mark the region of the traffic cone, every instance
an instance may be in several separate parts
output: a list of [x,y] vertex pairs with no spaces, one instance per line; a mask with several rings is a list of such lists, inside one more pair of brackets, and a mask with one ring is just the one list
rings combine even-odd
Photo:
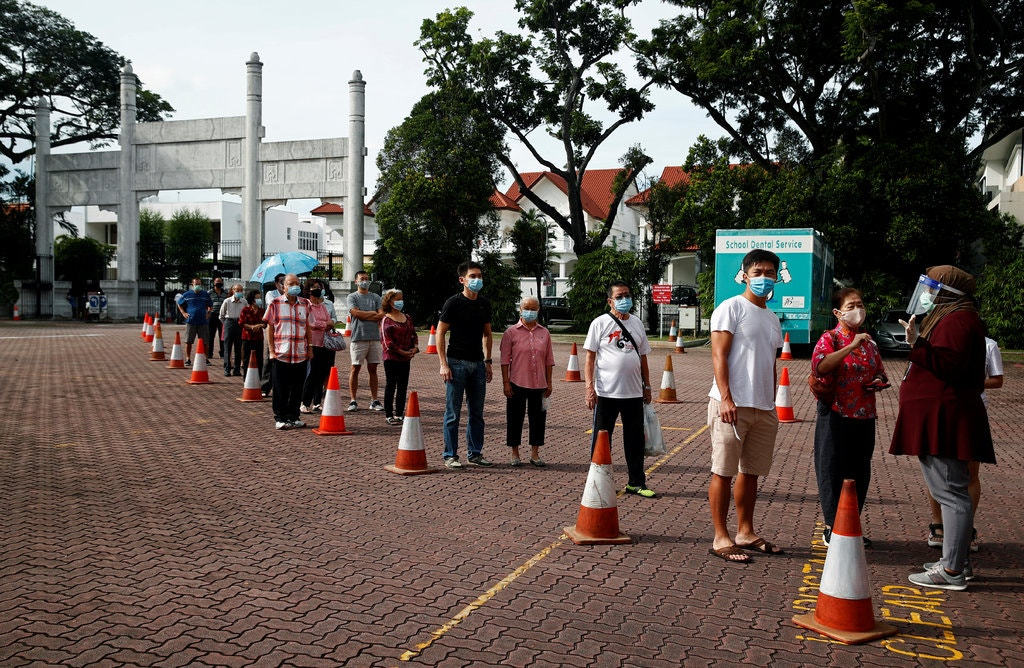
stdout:
[[779,423],[794,423],[803,421],[794,417],[794,413],[790,391],[790,385],[788,368],[783,368],[775,401]]
[[435,327],[431,325],[427,346],[425,353],[428,354],[437,354],[438,352],[436,345],[436,332]]
[[194,361],[193,361],[191,377],[187,382],[190,384],[212,384],[209,375],[207,367],[205,346],[202,338],[197,338],[197,347]]
[[417,392],[413,391],[409,395],[404,418],[402,431],[394,465],[384,465],[386,470],[403,475],[413,475],[433,473],[438,472],[439,468],[431,468],[427,466],[424,444],[420,419],[420,413]]
[[618,518],[615,487],[612,478],[612,470],[609,435],[607,431],[601,430],[598,434],[576,524],[572,527],[564,527],[563,531],[571,541],[578,545],[613,544],[631,543],[632,539],[627,535],[620,532]]
[[260,402],[265,400],[262,394],[258,363],[255,351],[251,351],[248,366],[245,377],[242,396],[236,399],[241,402]]
[[347,316],[345,325],[343,331],[343,335],[346,337],[351,337],[352,334],[351,329],[351,316]]
[[148,343],[152,343],[154,338],[154,327],[153,325],[155,318],[151,317],[147,322],[144,341]]
[[681,331],[677,336],[675,340],[675,354],[685,354],[684,340]]
[[162,335],[162,329],[158,318],[155,324],[150,361],[162,361],[166,360]]
[[144,314],[144,317],[140,336],[143,341],[147,340],[146,339],[147,333],[147,329],[150,322],[150,316],[148,312]]
[[672,319],[670,329],[668,336],[670,340],[675,340],[678,333],[677,328],[676,319]]
[[20,321],[21,319],[19,307],[17,303],[16,302],[13,306],[13,320],[16,321]]
[[181,369],[185,368],[181,341],[180,332],[175,332],[175,339],[170,355],[168,368],[175,369]]
[[820,581],[818,597],[814,612],[792,617],[795,624],[847,644],[858,644],[893,635],[899,630],[894,626],[877,622],[874,617],[860,522],[855,480],[847,479],[843,484],[835,522]]
[[573,342],[568,364],[568,366],[563,382],[582,382],[583,380],[581,376],[577,351],[577,344]]
[[346,429],[340,394],[340,390],[337,373],[337,367],[332,367],[329,375],[327,388],[325,394],[319,427],[312,429],[313,433],[320,436],[333,435],[348,435],[354,433]]
[[790,360],[794,359],[792,354],[789,333],[787,332],[784,337],[784,340],[780,356],[778,359],[783,360]]
[[658,403],[681,403],[677,398],[674,377],[673,363],[671,355],[667,355],[666,365],[663,374],[661,388],[657,399],[653,400]]

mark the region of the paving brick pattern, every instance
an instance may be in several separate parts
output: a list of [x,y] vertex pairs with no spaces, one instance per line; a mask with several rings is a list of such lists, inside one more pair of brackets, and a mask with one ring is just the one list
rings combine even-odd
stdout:
[[[189,386],[189,372],[151,361],[137,325],[0,323],[0,383],[4,417],[0,427],[0,665],[279,666],[393,666],[401,664],[451,666],[689,666],[735,664],[790,666],[978,665],[1023,665],[1024,613],[1020,512],[1023,503],[1024,372],[1008,364],[1005,388],[991,392],[991,414],[1000,465],[983,469],[984,496],[978,522],[984,548],[973,558],[979,576],[966,591],[914,595],[905,576],[938,554],[923,544],[928,517],[916,461],[885,454],[897,406],[896,387],[882,395],[878,445],[864,525],[876,548],[867,553],[876,614],[884,607],[902,633],[891,641],[851,647],[825,641],[791,624],[820,555],[817,498],[812,465],[813,407],[804,383],[807,360],[789,361],[798,424],[782,425],[773,472],[762,481],[757,514],[761,533],[787,549],[787,556],[757,558],[749,566],[730,565],[707,554],[711,538],[706,499],[710,441],[702,433],[711,368],[708,349],[673,356],[680,404],[658,406],[670,453],[648,477],[661,499],[620,498],[620,524],[634,545],[578,547],[561,537],[561,527],[574,524],[589,464],[589,415],[583,404],[583,383],[556,383],[544,455],[548,468],[510,468],[504,440],[504,404],[499,382],[488,386],[486,455],[500,466],[409,477],[388,473],[401,433],[374,411],[345,414],[352,436],[316,437],[308,429],[276,433],[269,403],[239,404],[243,379],[220,376],[218,359],[211,366],[212,385]],[[441,466],[443,397],[435,355],[415,359],[410,388],[419,392],[428,463]],[[555,378],[564,376],[570,346],[557,343]],[[652,377],[658,383],[669,345],[651,355]],[[621,440],[611,443],[617,478],[622,484]],[[888,369],[897,384],[907,361],[894,359]],[[177,327],[164,328],[168,352]],[[343,388],[348,364],[339,354]]]

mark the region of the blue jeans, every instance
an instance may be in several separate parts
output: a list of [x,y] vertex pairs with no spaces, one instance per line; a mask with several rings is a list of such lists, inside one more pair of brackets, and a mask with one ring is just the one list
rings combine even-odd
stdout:
[[484,425],[483,413],[486,387],[486,376],[485,363],[453,359],[448,359],[448,365],[453,378],[445,384],[446,406],[444,417],[444,458],[457,456],[457,445],[463,397],[464,393],[468,404],[468,422],[466,430],[467,452],[469,457],[481,454],[483,445]]

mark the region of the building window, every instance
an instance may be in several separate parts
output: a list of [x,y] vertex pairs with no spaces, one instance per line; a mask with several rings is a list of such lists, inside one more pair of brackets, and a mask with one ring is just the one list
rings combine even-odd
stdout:
[[289,226],[286,229],[286,240],[290,241],[292,237],[292,230]]
[[107,224],[104,226],[105,244],[116,246],[117,244],[117,223]]
[[316,252],[319,250],[318,246],[319,236],[317,232],[300,231],[298,233],[298,246],[299,250],[313,251]]

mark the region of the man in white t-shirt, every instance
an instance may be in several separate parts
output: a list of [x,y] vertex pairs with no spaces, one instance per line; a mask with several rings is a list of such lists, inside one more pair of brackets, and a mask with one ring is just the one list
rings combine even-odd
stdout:
[[[770,555],[783,554],[781,549],[755,534],[753,522],[758,477],[770,471],[779,420],[775,411],[776,351],[783,343],[779,318],[766,307],[779,271],[779,257],[768,250],[756,249],[745,255],[742,261],[742,275],[747,287],[742,294],[723,301],[714,311],[711,318],[711,337],[714,378],[709,396],[708,419],[712,442],[712,473],[709,488],[709,502],[715,535],[710,553],[730,562],[747,563],[751,560],[744,550]],[[727,525],[730,491],[735,500],[738,525],[734,541]],[[736,477],[735,490],[731,482]]]
[[652,400],[647,354],[652,350],[640,319],[629,315],[633,305],[629,286],[621,281],[610,284],[607,295],[610,311],[592,321],[583,347],[586,351],[584,373],[586,385],[586,406],[594,411],[592,451],[599,431],[606,430],[611,437],[617,418],[621,415],[625,456],[629,477],[625,492],[647,498],[656,498],[655,492],[647,487],[644,469],[643,405]]

